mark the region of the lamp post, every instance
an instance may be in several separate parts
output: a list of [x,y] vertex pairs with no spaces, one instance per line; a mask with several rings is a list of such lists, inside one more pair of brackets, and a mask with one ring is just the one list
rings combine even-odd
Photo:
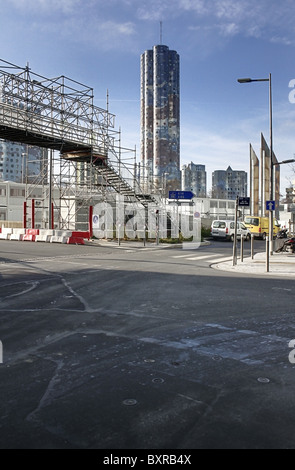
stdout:
[[[270,188],[270,199],[273,200],[274,194],[273,168],[274,167],[273,162],[273,123],[272,100],[272,77],[270,72],[269,78],[259,79],[243,78],[236,80],[240,83],[265,82],[269,82],[269,109],[270,131],[270,159],[271,163]],[[269,232],[270,240],[270,251],[272,255],[273,253],[273,212],[271,209],[270,214],[270,228]]]

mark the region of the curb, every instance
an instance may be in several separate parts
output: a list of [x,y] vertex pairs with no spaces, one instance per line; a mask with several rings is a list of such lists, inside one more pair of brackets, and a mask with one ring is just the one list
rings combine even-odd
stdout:
[[295,255],[290,255],[286,254],[284,255],[275,253],[270,257],[269,272],[266,269],[266,253],[257,253],[253,260],[250,258],[245,258],[243,264],[238,258],[238,264],[235,266],[232,265],[232,260],[219,263],[212,263],[210,267],[217,270],[234,273],[249,275],[269,276],[288,277],[295,278]]

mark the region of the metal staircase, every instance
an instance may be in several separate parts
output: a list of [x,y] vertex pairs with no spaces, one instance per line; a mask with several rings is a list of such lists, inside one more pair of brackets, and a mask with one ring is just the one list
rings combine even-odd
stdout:
[[[94,166],[96,173],[103,177],[108,186],[112,187],[117,193],[132,199],[141,204],[147,209],[149,204],[152,203],[160,207],[161,203],[160,198],[155,195],[145,194],[138,183],[134,184],[134,188],[127,180],[134,181],[134,176],[124,163],[124,160],[119,162],[117,154],[114,151],[114,164],[120,168],[120,171],[117,171],[112,163],[110,158],[107,158],[103,155],[90,156],[89,154],[73,153],[67,155],[63,154],[63,158],[79,163],[86,163]],[[126,175],[125,179],[122,175],[123,171]]]
[[124,196],[133,198],[147,208],[149,203],[159,204],[159,202],[156,198],[151,195],[144,194],[139,187],[139,191],[137,191],[115,170],[109,162],[103,162],[103,165],[96,165],[96,170],[116,192]]

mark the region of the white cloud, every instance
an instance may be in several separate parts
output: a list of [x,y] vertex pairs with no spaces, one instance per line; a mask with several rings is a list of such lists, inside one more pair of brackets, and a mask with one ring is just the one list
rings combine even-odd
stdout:
[[[64,22],[80,25],[81,29],[73,30],[73,36],[81,35],[84,39],[95,44],[96,40],[95,35],[96,30],[104,32],[114,43],[113,48],[120,46],[118,38],[135,36],[136,32],[138,38],[148,37],[150,33],[150,23],[162,20],[168,23],[173,21],[186,26],[178,31],[180,35],[188,35],[193,42],[199,41],[204,34],[210,50],[228,38],[239,35],[246,37],[262,38],[270,42],[283,44],[288,46],[294,44],[295,40],[293,19],[295,11],[295,5],[293,0],[282,0],[278,3],[274,0],[247,0],[182,0],[35,0],[2,0],[4,6],[11,11],[13,6],[15,14],[19,12],[23,15],[31,16],[31,20],[40,22],[40,29],[56,31],[62,30]],[[104,49],[112,46],[102,39]],[[93,26],[95,28],[91,37],[90,31]],[[108,30],[108,25],[115,30]]]
[[222,35],[225,36],[233,36],[239,33],[240,30],[238,25],[234,23],[230,23],[226,24],[220,25],[220,30]]
[[60,11],[64,13],[70,13],[74,12],[77,7],[83,3],[81,0],[3,0],[8,4],[12,4],[16,9],[24,11],[33,11],[37,13],[44,13]]
[[[136,33],[135,25],[131,22],[119,22],[111,21],[100,22],[95,18],[89,25],[89,27],[82,34],[82,38],[84,42],[89,43],[105,51],[116,49],[117,50],[126,50],[127,47],[130,52],[132,49],[134,40],[133,39]],[[95,35],[93,35],[93,31],[95,31]],[[77,39],[80,41],[81,37]]]
[[132,36],[135,32],[135,28],[133,23],[129,22],[124,23],[120,23],[112,21],[107,21],[105,22],[97,25],[98,29],[99,32],[108,35],[108,37],[116,36]]
[[294,44],[294,34],[295,30],[293,22],[295,7],[293,0],[281,0],[279,3],[274,0],[247,0],[205,0],[141,0],[139,7],[136,0],[132,0],[137,17],[142,20],[151,21],[182,19],[183,15],[190,14],[190,31],[197,27],[207,32],[211,29],[212,33],[225,37],[240,34],[246,37],[262,37],[271,42],[278,42],[282,44],[289,45]]
[[274,36],[269,40],[273,43],[282,44],[287,46],[294,45],[294,39],[295,38],[291,39],[285,36]]
[[200,15],[204,15],[204,14],[208,13],[208,3],[203,0],[179,0],[178,4],[180,10],[182,9],[186,11],[193,11]]
[[222,1],[215,2],[215,13],[218,18],[224,19],[235,19],[235,20],[243,18],[249,9],[249,2],[246,4],[236,0],[235,1],[231,0],[220,0]]

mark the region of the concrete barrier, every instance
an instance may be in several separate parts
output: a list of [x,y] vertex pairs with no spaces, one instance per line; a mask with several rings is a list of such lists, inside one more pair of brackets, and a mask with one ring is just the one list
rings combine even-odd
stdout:
[[39,229],[26,229],[26,232],[24,236],[23,237],[23,241],[28,241],[35,242],[37,234],[38,236],[39,234]]
[[54,230],[54,234],[52,235],[59,237],[71,237],[73,232],[68,230]]
[[13,232],[10,237],[10,240],[21,241],[22,241],[25,234],[25,229],[13,228],[15,229],[12,229]]
[[75,237],[89,240],[90,238],[90,232],[88,231],[73,231],[72,233],[72,237]]
[[47,243],[75,244],[83,245],[85,244],[84,239],[90,239],[90,233],[86,231],[84,232],[64,230],[33,229],[11,228],[6,228],[2,227],[2,231],[0,228],[0,239],[20,241],[42,242]]
[[84,239],[82,237],[72,236],[73,237],[69,237],[67,241],[67,244],[72,244],[85,245]]
[[0,234],[0,239],[9,240],[10,240],[10,238],[12,234],[13,229],[9,228],[2,228],[2,232]]
[[67,242],[68,238],[72,236],[72,231],[62,230],[56,230],[55,229],[54,234],[51,238],[50,242],[53,243],[58,243],[67,244]]
[[57,243],[66,244],[68,239],[68,237],[58,236],[52,236],[50,240],[50,243]]
[[38,236],[37,234],[35,241],[38,242],[43,242],[48,243],[51,241],[51,237],[54,236],[54,230],[50,230],[40,229],[39,234]]

